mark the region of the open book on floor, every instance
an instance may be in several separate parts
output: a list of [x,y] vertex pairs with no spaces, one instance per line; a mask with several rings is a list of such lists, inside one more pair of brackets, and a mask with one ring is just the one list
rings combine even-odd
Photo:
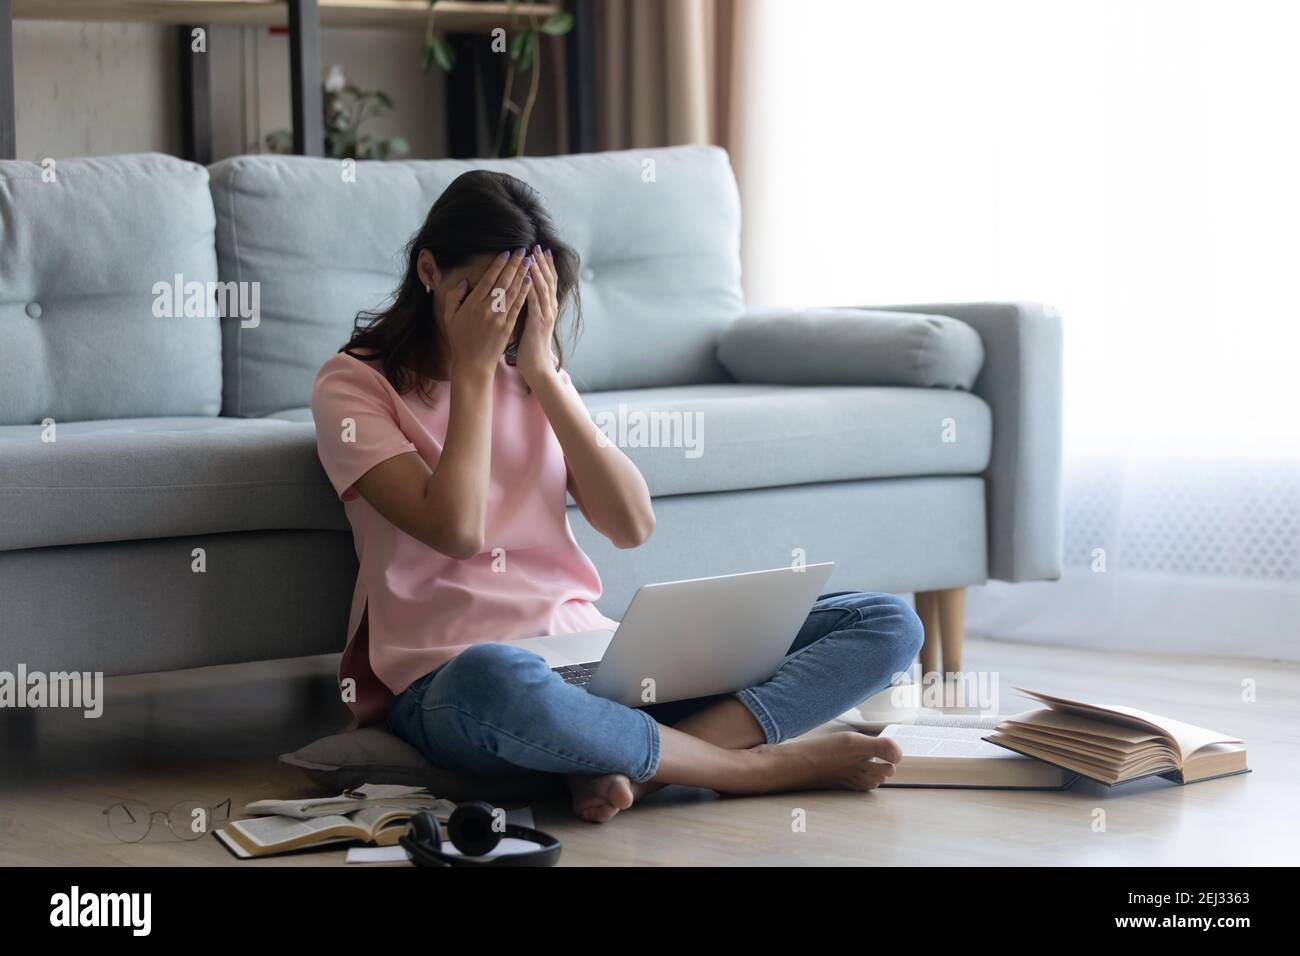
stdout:
[[362,809],[376,806],[391,809],[428,809],[438,812],[450,813],[455,804],[433,795],[423,786],[367,784],[336,796],[284,799],[270,799],[256,801],[245,806],[245,814],[257,816],[275,815],[305,819],[313,817],[350,814]]
[[411,817],[424,810],[430,810],[442,821],[456,808],[453,802],[435,796],[423,787],[411,786],[366,784],[337,796],[256,801],[247,805],[245,812],[254,816],[232,822],[214,832],[219,841],[238,857],[246,859],[317,848],[338,843],[365,843],[377,846],[393,846],[406,830]]
[[215,831],[216,837],[239,858],[262,857],[339,843],[363,843],[381,847],[395,845],[407,828],[411,817],[421,811],[411,808],[372,807],[362,809],[345,816],[341,814],[303,818],[274,815],[234,821]]
[[1246,750],[1240,739],[1125,706],[1086,704],[1017,688],[1022,693],[1046,705],[1046,710],[1037,710],[1005,719],[984,739],[1005,749],[1042,760],[1109,786],[1155,775],[1183,784],[1248,772]]
[[976,789],[1063,789],[1076,779],[1076,774],[1044,762],[1013,753],[982,740],[988,728],[919,723],[888,726],[878,736],[895,740],[903,751],[903,758],[894,775],[882,786],[891,787],[963,788]]

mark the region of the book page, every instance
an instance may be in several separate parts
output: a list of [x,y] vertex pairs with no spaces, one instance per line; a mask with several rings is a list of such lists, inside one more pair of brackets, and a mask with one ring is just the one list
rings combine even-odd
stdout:
[[995,729],[998,723],[1008,718],[1001,715],[984,716],[978,713],[968,714],[933,714],[921,713],[910,722],[910,726],[950,727],[959,728],[977,728],[987,730]]
[[227,829],[234,829],[242,834],[251,842],[260,847],[269,847],[334,828],[358,829],[347,817],[337,815],[302,820],[281,816],[259,817],[236,821],[227,825]]
[[1017,729],[1040,729],[1073,739],[1079,743],[1126,750],[1155,741],[1165,741],[1165,735],[1153,729],[1133,726],[1127,723],[1116,723],[1097,714],[1085,716],[1077,712],[1048,709],[1041,709],[1030,713],[1007,719],[1004,723],[1006,727]]
[[350,815],[350,819],[365,831],[372,839],[377,832],[384,827],[399,821],[407,821],[421,810],[397,809],[385,806],[378,806],[365,808]]
[[985,729],[976,727],[961,727],[902,725],[890,725],[881,732],[880,737],[887,737],[896,741],[902,750],[904,757],[927,757],[1001,759],[1027,759],[1005,749],[983,741]]
[[381,806],[392,808],[430,809],[436,812],[454,809],[454,804],[430,794],[425,788],[416,786],[368,784],[348,794],[330,797],[283,800],[262,800],[247,804],[244,813],[252,815],[282,815],[300,819],[345,814],[370,806]]
[[1096,705],[1073,701],[1023,689],[1015,689],[1054,708],[1069,710],[1089,716],[1105,718],[1109,716],[1119,720],[1154,729],[1173,743],[1180,758],[1180,763],[1201,748],[1218,743],[1241,744],[1240,739],[1126,706],[1114,705]]

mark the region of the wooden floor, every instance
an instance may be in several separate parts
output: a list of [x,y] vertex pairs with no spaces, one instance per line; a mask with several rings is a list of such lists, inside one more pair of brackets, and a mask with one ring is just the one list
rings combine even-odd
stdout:
[[[1300,852],[1300,829],[1293,824],[1300,791],[1300,667],[1251,661],[1090,652],[970,640],[966,667],[998,672],[1004,712],[1019,710],[1011,688],[1017,685],[1105,702],[1126,703],[1246,738],[1253,774],[1181,788],[1156,779],[1113,790],[1083,781],[1066,792],[895,790],[867,794],[820,792],[753,798],[720,798],[708,793],[672,787],[604,827],[578,823],[562,805],[535,807],[538,823],[564,840],[563,864],[625,865],[951,865],[984,864],[1121,865],[1293,864]],[[276,755],[342,726],[330,657],[110,679],[104,716],[90,721],[73,712],[0,711],[0,865],[343,865],[341,850],[240,863],[210,837],[184,843],[159,826],[143,844],[122,845],[108,833],[102,810],[116,800],[134,798],[162,808],[182,799],[233,800],[237,813],[249,800],[319,793],[300,773],[276,763]],[[1242,701],[1242,681],[1254,681],[1256,701]],[[802,809],[807,830],[794,833],[792,818]]]

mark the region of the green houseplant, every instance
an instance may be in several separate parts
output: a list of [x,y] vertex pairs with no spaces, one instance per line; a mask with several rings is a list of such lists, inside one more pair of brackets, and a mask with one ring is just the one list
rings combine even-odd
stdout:
[[[540,84],[540,64],[541,52],[538,35],[561,36],[567,34],[573,27],[573,15],[560,10],[542,17],[535,0],[507,0],[511,22],[509,30],[493,31],[491,45],[492,51],[507,54],[505,84],[496,124],[494,154],[524,155],[528,129]],[[435,64],[446,73],[455,68],[456,50],[436,28],[438,0],[430,0],[421,68],[427,72]],[[528,74],[527,87],[520,102],[516,100],[515,89],[516,74]]]
[[[367,122],[389,112],[393,107],[393,99],[382,90],[363,90],[348,81],[340,66],[331,66],[323,85],[323,115],[325,131],[325,156],[338,159],[375,160],[400,159],[409,154],[409,146],[405,138],[397,136],[384,140],[375,138],[361,129]],[[287,130],[276,130],[265,137],[264,144],[268,152],[291,153],[293,145],[292,133]]]

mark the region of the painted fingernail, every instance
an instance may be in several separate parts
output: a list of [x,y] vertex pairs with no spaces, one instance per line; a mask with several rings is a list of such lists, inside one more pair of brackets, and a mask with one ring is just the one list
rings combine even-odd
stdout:
[[535,253],[539,255],[543,252],[542,248],[538,242],[534,248]]
[[516,253],[517,256],[522,258],[526,253],[526,248],[520,247]]
[[503,262],[509,258],[510,254],[509,250],[502,252],[499,257]]
[[552,251],[553,250],[547,249],[546,252],[546,256],[549,258],[553,258]]
[[526,285],[531,284],[532,280],[531,274],[526,274],[523,280],[523,284]]

